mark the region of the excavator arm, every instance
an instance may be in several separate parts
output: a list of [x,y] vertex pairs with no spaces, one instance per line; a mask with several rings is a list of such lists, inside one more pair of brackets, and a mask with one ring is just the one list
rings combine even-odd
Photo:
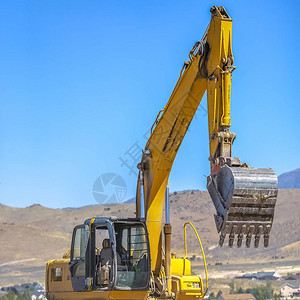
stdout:
[[189,61],[185,62],[179,78],[166,106],[159,113],[152,127],[150,137],[146,144],[141,161],[138,166],[139,170],[136,199],[136,208],[137,216],[146,219],[150,242],[152,271],[157,275],[160,271],[162,255],[162,222],[165,192],[168,184],[168,180],[174,160],[191,122],[206,91],[208,112],[209,138],[211,173],[208,177],[207,188],[217,210],[215,217],[217,229],[220,234],[220,245],[223,244],[226,234],[229,234],[229,245],[233,246],[234,236],[238,236],[237,246],[241,246],[243,236],[246,235],[246,246],[249,247],[252,235],[255,235],[255,246],[258,246],[259,238],[262,233],[265,238],[265,246],[268,246],[268,238],[273,219],[277,193],[277,178],[275,172],[271,169],[257,169],[249,168],[247,164],[241,164],[240,159],[232,157],[232,144],[235,138],[235,134],[229,131],[231,124],[230,112],[231,92],[231,78],[233,70],[232,35],[232,21],[223,7],[213,7],[211,21],[201,41],[197,42],[189,53]]
[[199,47],[194,47],[190,54],[190,61],[184,65],[182,73],[168,102],[163,111],[159,113],[153,126],[151,135],[144,149],[141,162],[138,166],[140,170],[137,187],[137,216],[146,218],[147,227],[149,231],[150,248],[152,252],[158,253],[151,253],[152,265],[152,269],[159,270],[161,261],[161,233],[161,226],[164,203],[164,198],[170,172],[176,155],[191,122],[195,114],[206,89],[206,80],[198,76],[198,68],[200,57],[197,53]]

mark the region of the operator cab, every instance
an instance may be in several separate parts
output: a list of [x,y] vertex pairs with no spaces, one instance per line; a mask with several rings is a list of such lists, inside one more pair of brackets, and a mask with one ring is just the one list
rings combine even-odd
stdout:
[[69,265],[71,274],[72,288],[76,291],[109,290],[148,290],[149,286],[151,269],[150,264],[150,255],[148,235],[145,223],[139,219],[96,218],[85,220],[84,225],[79,225],[74,228],[71,249],[71,256]]

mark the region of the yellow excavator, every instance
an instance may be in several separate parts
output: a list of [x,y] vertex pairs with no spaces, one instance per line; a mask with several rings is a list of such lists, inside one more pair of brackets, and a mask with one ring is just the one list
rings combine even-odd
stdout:
[[[138,165],[139,172],[136,197],[136,216],[132,218],[103,217],[89,219],[74,228],[70,252],[62,258],[47,262],[45,284],[48,299],[200,299],[204,297],[208,289],[206,262],[200,239],[194,225],[188,222],[184,226],[185,257],[177,258],[171,252],[171,228],[169,214],[168,180],[174,160],[204,94],[207,90],[207,99],[211,174],[207,177],[207,188],[216,209],[215,220],[217,230],[220,234],[220,247],[228,234],[229,246],[232,247],[236,239],[237,248],[244,244],[248,248],[254,239],[254,247],[258,247],[261,235],[267,248],[274,214],[277,195],[277,176],[272,169],[259,169],[251,168],[245,163],[241,163],[240,159],[232,156],[232,145],[236,135],[229,131],[231,124],[230,112],[231,90],[231,77],[234,70],[232,47],[232,21],[224,8],[214,6],[211,10],[211,21],[201,41],[197,42],[189,53],[189,60],[184,63],[180,76],[166,106],[159,112],[151,130],[151,135],[144,148],[141,161]],[[193,228],[198,239],[203,258],[205,280],[199,275],[193,275],[187,251],[186,230],[189,225]]]

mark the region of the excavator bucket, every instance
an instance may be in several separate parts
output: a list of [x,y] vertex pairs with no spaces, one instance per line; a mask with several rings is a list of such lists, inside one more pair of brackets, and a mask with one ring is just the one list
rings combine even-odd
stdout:
[[259,247],[260,235],[263,235],[264,241],[264,246],[268,248],[269,239],[269,235],[272,225],[274,215],[274,211],[278,192],[278,183],[276,174],[272,169],[266,168],[259,169],[255,168],[239,167],[230,167],[225,165],[220,168],[218,172],[208,177],[207,182],[207,188],[215,206],[217,212],[215,219],[217,229],[220,234],[220,239],[219,243],[222,247],[227,233],[229,236],[229,246],[232,247],[234,242],[235,236],[237,236],[237,247],[241,247],[243,236],[246,236],[246,247],[250,247],[252,236],[254,237],[254,247]]

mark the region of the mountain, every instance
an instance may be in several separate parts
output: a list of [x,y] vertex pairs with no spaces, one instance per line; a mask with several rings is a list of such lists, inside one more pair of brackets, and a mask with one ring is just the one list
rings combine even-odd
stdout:
[[131,198],[124,203],[136,203],[136,198],[134,197],[132,198]]
[[[0,266],[0,286],[38,281],[43,283],[46,262],[51,259],[61,258],[63,254],[70,246],[73,227],[84,222],[86,218],[101,216],[115,216],[134,217],[135,204],[131,203],[121,203],[123,204],[93,205],[77,208],[53,209],[38,205],[34,205],[24,208],[15,208],[0,204],[0,243],[1,247]],[[215,211],[214,207],[207,192],[201,191],[181,191],[170,195],[170,213],[172,228],[172,252],[176,252],[179,257],[184,254],[183,227],[184,223],[190,221],[198,230],[210,268],[219,262],[231,266],[235,263],[242,262],[248,264],[255,262],[263,263],[272,261],[273,257],[279,257],[278,262],[283,263],[282,257],[286,260],[286,264],[293,265],[290,261],[299,260],[300,238],[300,218],[299,207],[300,189],[280,189],[275,211],[274,223],[270,236],[269,248],[263,248],[262,244],[258,249],[234,248],[228,248],[228,239],[222,248],[218,247],[219,238],[216,229],[213,215]],[[200,259],[200,252],[197,240],[193,232],[189,228],[187,233],[188,241],[188,257],[195,256]]]
[[281,189],[299,189],[300,187],[300,168],[299,168],[292,171],[285,173],[281,174],[278,178],[278,187]]

